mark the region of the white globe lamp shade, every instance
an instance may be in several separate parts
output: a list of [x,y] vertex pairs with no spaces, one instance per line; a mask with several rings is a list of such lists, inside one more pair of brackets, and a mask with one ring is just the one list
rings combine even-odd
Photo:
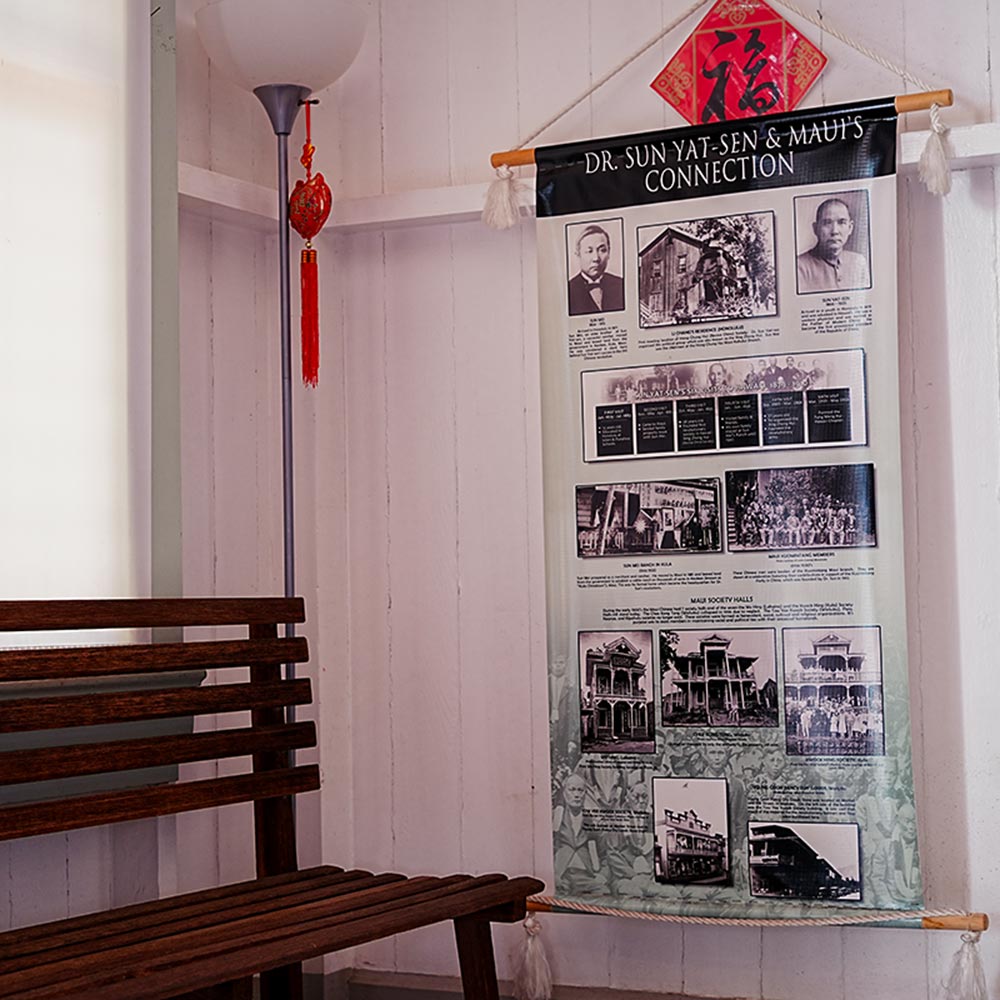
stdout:
[[314,92],[324,89],[345,73],[357,55],[364,37],[367,17],[365,0],[216,0],[195,13],[196,26],[202,43],[213,65],[228,79],[249,91],[268,85],[296,85]]

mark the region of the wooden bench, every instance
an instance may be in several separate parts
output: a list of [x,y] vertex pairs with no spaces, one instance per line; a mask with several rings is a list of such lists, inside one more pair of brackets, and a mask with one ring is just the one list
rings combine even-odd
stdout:
[[[317,765],[294,766],[294,750],[316,745],[313,722],[285,722],[285,707],[311,702],[309,679],[282,680],[280,665],[308,660],[305,638],[278,638],[279,623],[304,621],[303,600],[269,598],[13,602],[0,602],[0,632],[20,632],[80,629],[249,626],[248,638],[97,646],[0,650],[0,692],[15,681],[30,685],[0,703],[0,735],[51,730],[52,746],[0,752],[0,790],[35,782],[64,782],[101,774],[127,780],[126,771],[245,756],[253,762],[247,774],[66,794],[65,785],[43,799],[0,805],[0,839],[6,840],[243,802],[253,801],[257,879],[0,934],[0,997],[36,1000],[54,998],[140,1000],[163,998],[249,998],[253,975],[260,974],[264,1000],[299,1000],[302,995],[301,961],[441,921],[453,920],[465,997],[498,998],[490,921],[516,921],[525,915],[526,897],[544,888],[539,880],[498,875],[413,878],[326,866],[298,871],[292,796],[321,786]],[[173,734],[66,743],[88,727],[160,719],[180,720]],[[247,666],[249,676],[242,682],[176,685],[177,672]],[[250,726],[191,733],[185,717],[249,711]],[[141,689],[120,690],[123,675],[147,675]],[[94,685],[81,695],[79,683]]]

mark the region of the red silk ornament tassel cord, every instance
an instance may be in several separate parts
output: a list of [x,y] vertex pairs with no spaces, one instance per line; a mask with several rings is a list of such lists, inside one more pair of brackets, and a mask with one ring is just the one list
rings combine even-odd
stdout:
[[316,250],[307,247],[301,251],[300,271],[301,309],[301,353],[303,382],[310,387],[318,386],[319,364],[318,272]]
[[311,242],[327,220],[332,204],[332,194],[321,173],[312,174],[311,166],[315,149],[311,141],[311,102],[306,102],[306,136],[300,161],[306,171],[306,179],[297,181],[289,201],[290,224],[306,242],[300,261],[302,379],[305,385],[312,387],[318,386],[319,358],[319,317],[317,253]]

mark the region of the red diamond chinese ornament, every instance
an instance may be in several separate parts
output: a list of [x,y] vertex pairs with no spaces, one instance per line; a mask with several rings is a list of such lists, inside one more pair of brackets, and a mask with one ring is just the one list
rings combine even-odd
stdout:
[[827,63],[826,55],[762,0],[718,0],[650,86],[692,124],[745,118],[794,110]]
[[311,141],[311,102],[306,102],[306,136],[300,161],[306,170],[306,179],[297,181],[289,200],[289,216],[291,225],[306,242],[300,259],[302,377],[305,384],[314,388],[318,383],[319,361],[318,287],[317,253],[311,242],[326,222],[332,206],[332,194],[321,172],[312,175],[311,167],[315,148]]

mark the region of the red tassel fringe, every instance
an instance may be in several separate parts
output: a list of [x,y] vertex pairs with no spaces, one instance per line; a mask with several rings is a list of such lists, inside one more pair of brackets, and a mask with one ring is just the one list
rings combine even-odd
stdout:
[[303,249],[301,253],[300,273],[301,277],[301,334],[302,376],[304,384],[314,388],[318,385],[319,363],[318,285],[317,252],[313,249]]

